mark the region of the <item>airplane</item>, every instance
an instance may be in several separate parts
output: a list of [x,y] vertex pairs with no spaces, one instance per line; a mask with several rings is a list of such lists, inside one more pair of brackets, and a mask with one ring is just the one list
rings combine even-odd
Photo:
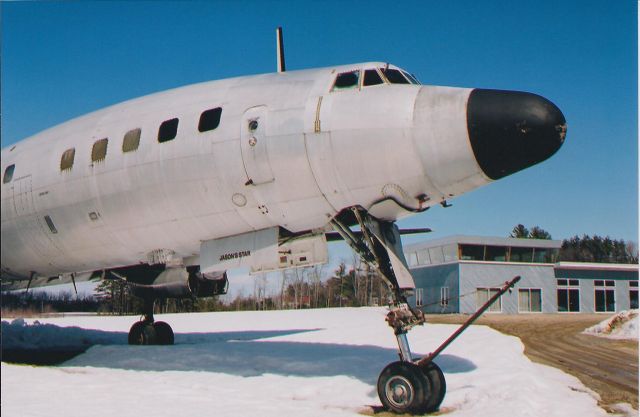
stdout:
[[248,267],[253,274],[327,263],[327,241],[343,239],[368,263],[375,266],[391,290],[393,300],[387,320],[397,338],[400,359],[382,370],[377,387],[382,404],[393,412],[421,413],[437,410],[447,390],[443,372],[433,361],[415,361],[405,335],[414,326],[424,323],[424,314],[406,301],[416,288],[402,251],[401,233],[395,221],[439,205],[448,206],[451,199],[543,161],[558,151],[566,137],[567,124],[561,110],[546,98],[525,92],[423,85],[409,72],[387,62],[368,62],[286,72],[281,28],[277,28],[277,72],[200,83],[129,100],[63,123],[2,149],[1,247],[1,280],[37,280],[85,275],[126,281],[134,295],[144,298],[144,317],[129,330],[129,344],[173,344],[175,334],[167,323],[153,320],[153,305],[157,298],[209,297],[227,292],[229,270]]

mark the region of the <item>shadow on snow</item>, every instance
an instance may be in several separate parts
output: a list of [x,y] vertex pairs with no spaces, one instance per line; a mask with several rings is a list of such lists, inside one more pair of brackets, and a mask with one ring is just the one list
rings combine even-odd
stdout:
[[[315,329],[276,331],[253,331],[206,333],[179,333],[175,335],[175,346],[128,346],[126,333],[84,329],[76,327],[61,327],[49,324],[17,325],[2,322],[3,347],[2,352],[2,361],[44,365],[59,364],[63,366],[86,366],[145,371],[199,371],[223,373],[246,377],[273,374],[292,376],[332,376],[343,375],[356,378],[368,384],[375,384],[381,370],[387,363],[397,360],[397,350],[368,345],[353,345],[311,342],[292,342],[263,339],[321,330]],[[468,372],[477,368],[470,360],[452,355],[442,354],[435,360],[445,373],[459,373]]]

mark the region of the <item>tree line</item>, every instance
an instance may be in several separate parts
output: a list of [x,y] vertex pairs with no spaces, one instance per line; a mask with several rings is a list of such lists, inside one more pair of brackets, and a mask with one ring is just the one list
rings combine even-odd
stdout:
[[[590,235],[585,234],[580,237],[576,235],[570,238],[563,240],[559,253],[559,261],[565,261],[580,262],[638,264],[638,248],[635,242],[629,241],[622,239],[613,239],[608,236]],[[530,229],[521,224],[517,224],[513,229],[509,236],[516,238],[541,239],[552,239],[550,233],[538,226],[535,226]]]

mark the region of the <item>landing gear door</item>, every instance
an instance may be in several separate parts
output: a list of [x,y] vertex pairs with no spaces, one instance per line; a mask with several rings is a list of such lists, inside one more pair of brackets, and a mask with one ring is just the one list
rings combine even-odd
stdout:
[[257,106],[247,109],[241,118],[241,137],[240,135],[242,157],[247,178],[247,185],[259,185],[275,181],[269,159],[266,134],[267,114],[267,110],[266,106]]

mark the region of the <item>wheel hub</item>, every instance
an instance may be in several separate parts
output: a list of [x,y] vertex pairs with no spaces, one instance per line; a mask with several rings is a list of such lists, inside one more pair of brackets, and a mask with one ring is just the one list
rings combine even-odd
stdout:
[[409,380],[402,376],[394,376],[387,381],[385,389],[386,396],[390,403],[397,407],[402,408],[408,406],[412,402],[414,395],[413,387]]

